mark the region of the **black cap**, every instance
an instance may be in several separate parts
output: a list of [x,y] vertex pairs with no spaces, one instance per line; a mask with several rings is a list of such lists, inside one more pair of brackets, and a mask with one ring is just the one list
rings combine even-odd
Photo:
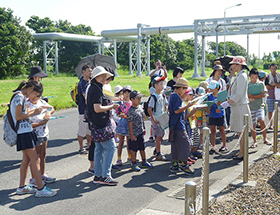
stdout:
[[48,77],[48,75],[44,73],[41,67],[40,66],[36,66],[31,68],[31,72],[29,76],[28,77],[28,78],[37,77],[43,78]]
[[144,95],[140,94],[141,93],[135,90],[131,92],[130,95],[130,99],[138,97],[142,97]]

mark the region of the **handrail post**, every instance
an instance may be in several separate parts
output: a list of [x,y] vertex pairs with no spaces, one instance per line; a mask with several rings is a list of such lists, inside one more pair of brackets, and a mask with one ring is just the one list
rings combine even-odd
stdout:
[[275,114],[274,115],[274,133],[273,138],[274,136],[273,145],[273,153],[276,154],[278,150],[277,148],[278,146],[277,147],[278,143],[278,136],[277,138],[278,134],[278,102],[275,102],[274,105]]
[[249,126],[248,124],[249,116],[248,114],[244,114],[244,125],[246,126],[244,132],[242,140],[243,138],[243,183],[248,183],[248,151],[249,153],[248,149],[249,133]]
[[196,213],[195,211],[196,209],[196,187],[197,187],[196,183],[192,181],[188,181],[185,185],[185,215],[192,215]]
[[204,215],[208,215],[209,201],[209,148],[210,138],[209,136],[210,130],[208,127],[204,127],[203,130],[203,139],[205,144],[203,147],[205,155],[204,158],[203,178],[203,182],[202,199],[202,214]]

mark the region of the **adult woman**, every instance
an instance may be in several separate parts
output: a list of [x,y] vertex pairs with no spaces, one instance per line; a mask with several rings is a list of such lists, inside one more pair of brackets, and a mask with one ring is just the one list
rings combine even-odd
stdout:
[[222,66],[220,65],[215,65],[213,68],[214,71],[212,73],[209,78],[206,79],[206,81],[209,85],[212,80],[213,80],[217,81],[220,85],[221,86],[219,91],[223,91],[226,90],[226,84],[225,80],[221,78],[222,74],[224,70]]
[[113,75],[102,67],[98,66],[93,69],[93,74],[90,89],[89,87],[87,98],[87,109],[88,121],[90,122],[92,134],[97,131],[104,131],[104,134],[101,134],[102,137],[107,136],[106,140],[95,141],[94,162],[94,166],[95,176],[93,182],[99,184],[116,185],[118,182],[111,178],[111,171],[112,161],[116,147],[115,148],[114,133],[106,134],[106,128],[111,128],[111,115],[110,110],[117,108],[120,105],[116,104],[110,104],[110,99],[103,94],[103,86],[108,78]]
[[[241,134],[243,128],[244,120],[244,114],[249,114],[249,122],[251,125],[251,116],[249,107],[248,90],[248,78],[245,69],[249,70],[245,62],[245,58],[241,56],[237,56],[230,62],[231,66],[230,69],[237,74],[229,90],[229,100],[221,104],[223,108],[227,108],[231,104],[231,114],[230,118],[231,126],[231,130],[232,130]],[[243,160],[243,136],[240,142],[240,150],[238,154],[233,159]]]
[[[29,110],[26,105],[27,103],[26,97],[32,99],[41,95],[43,88],[41,83],[36,81],[31,81],[27,82],[23,81],[18,87],[18,88],[14,90],[14,94],[11,100],[10,107],[12,117],[15,125],[17,125],[17,151],[22,151],[23,156],[20,168],[20,184],[16,191],[17,194],[22,195],[22,194],[35,193],[36,191],[35,197],[43,197],[54,196],[57,192],[50,189],[45,186],[42,181],[39,163],[39,159],[36,152],[35,147],[37,139],[36,135],[33,131],[31,123],[29,117],[40,114],[44,108],[50,108],[42,106],[31,110]],[[30,186],[25,184],[27,174],[27,170],[29,165],[33,176],[35,178],[38,190]]]
[[182,68],[178,67],[174,69],[173,74],[173,80],[172,78],[169,82],[168,80],[167,86],[170,87],[174,92],[174,87],[173,87],[176,83],[179,78],[181,78],[184,72],[184,70]]
[[31,68],[31,72],[29,76],[28,77],[29,80],[40,81],[41,81],[42,78],[48,77],[48,75],[44,73],[41,67],[40,66],[36,66]]

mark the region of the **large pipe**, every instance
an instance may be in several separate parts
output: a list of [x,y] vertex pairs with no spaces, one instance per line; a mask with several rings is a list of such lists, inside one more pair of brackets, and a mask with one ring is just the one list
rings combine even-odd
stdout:
[[103,37],[85,35],[72,34],[68,33],[61,33],[53,32],[51,33],[37,33],[33,34],[34,39],[37,40],[66,40],[71,41],[88,42],[99,42],[102,38]]

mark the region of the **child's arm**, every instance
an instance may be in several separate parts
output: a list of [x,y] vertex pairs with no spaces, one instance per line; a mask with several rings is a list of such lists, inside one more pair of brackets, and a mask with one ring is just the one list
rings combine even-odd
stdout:
[[196,108],[194,108],[190,113],[186,114],[185,119],[186,119],[194,115],[195,113],[195,111],[196,113],[198,109]]
[[257,95],[253,95],[248,93],[248,97],[250,98],[257,99],[264,98],[265,97],[265,93],[263,90],[263,92]]
[[130,121],[129,124],[129,131],[131,139],[130,137],[130,139],[134,141],[135,141],[138,139],[134,136],[133,131],[132,121]]
[[152,120],[155,124],[159,124],[159,122],[155,119],[152,111],[152,107],[148,107],[148,112]]
[[180,114],[181,113],[193,105],[192,103],[189,103],[185,106],[181,107],[175,111],[174,110],[175,114]]
[[47,120],[42,120],[41,122],[37,123],[32,123],[32,127],[35,128],[43,125],[47,123],[49,121]]
[[16,105],[16,111],[15,116],[17,121],[22,120],[24,120],[32,116],[40,114],[42,112],[43,108],[41,107],[30,110],[27,112],[25,113],[27,114],[22,114],[22,105],[18,105],[17,107]]

